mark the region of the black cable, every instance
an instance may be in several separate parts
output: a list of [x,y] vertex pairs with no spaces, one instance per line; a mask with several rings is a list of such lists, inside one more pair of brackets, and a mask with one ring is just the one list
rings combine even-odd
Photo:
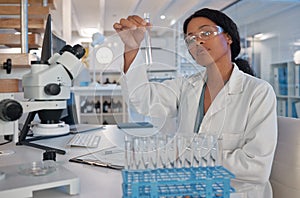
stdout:
[[8,141],[0,143],[0,146],[7,144],[13,141]]
[[[64,135],[53,136],[43,137],[37,137],[29,139],[26,139],[27,135],[28,137],[28,133],[30,130],[30,125],[34,118],[37,112],[38,111],[34,111],[29,113],[21,131],[19,136],[19,140],[16,145],[24,145],[29,146],[40,149],[45,150],[54,150],[56,153],[61,154],[65,154],[66,152],[66,151],[59,149],[33,143],[31,142],[33,141],[41,139],[46,139],[55,137],[64,136]],[[67,135],[69,134],[64,134]]]
[[50,147],[34,143],[30,142],[25,140],[26,141],[22,141],[22,145],[24,145],[40,149],[47,151],[50,150],[54,151],[59,154],[63,154],[62,155],[66,154],[66,151],[61,149]]

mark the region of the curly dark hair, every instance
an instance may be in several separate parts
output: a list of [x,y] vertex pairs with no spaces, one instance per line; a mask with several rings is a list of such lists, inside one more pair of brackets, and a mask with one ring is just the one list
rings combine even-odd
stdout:
[[[199,17],[203,17],[207,18],[212,21],[219,26],[230,36],[232,40],[231,49],[231,58],[232,62],[234,62],[238,65],[239,69],[251,75],[255,75],[251,68],[249,64],[248,63],[248,67],[245,67],[245,64],[242,65],[244,66],[239,65],[240,61],[237,58],[241,50],[240,42],[240,38],[238,28],[234,21],[232,19],[222,12],[217,10],[206,8],[204,8],[197,11],[185,20],[184,24],[183,25],[183,31],[185,35],[187,32],[187,27],[190,21],[194,18]],[[244,64],[245,62],[247,60],[242,60]]]

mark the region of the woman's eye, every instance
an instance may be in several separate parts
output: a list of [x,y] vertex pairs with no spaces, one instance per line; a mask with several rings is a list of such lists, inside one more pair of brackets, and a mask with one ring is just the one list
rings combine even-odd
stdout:
[[196,42],[196,36],[192,36],[190,39],[190,41],[194,42],[195,40]]
[[196,38],[195,36],[190,36],[192,37],[187,38],[187,43],[191,43],[195,42]]
[[201,37],[208,37],[213,33],[210,31],[205,31],[200,33]]

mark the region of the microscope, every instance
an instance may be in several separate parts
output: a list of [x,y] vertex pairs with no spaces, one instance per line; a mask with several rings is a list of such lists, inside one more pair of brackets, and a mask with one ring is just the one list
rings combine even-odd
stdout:
[[[18,130],[14,129],[14,136],[19,138],[17,145],[28,145],[46,150],[53,149],[48,147],[39,145],[32,143],[37,138],[30,138],[30,140],[26,140],[30,128],[33,132],[34,136],[51,137],[65,135],[69,133],[69,126],[60,120],[63,111],[67,106],[67,101],[70,97],[70,90],[72,85],[72,81],[80,72],[84,67],[80,59],[84,56],[85,52],[84,48],[79,45],[72,46],[66,45],[58,52],[48,59],[47,63],[36,62],[32,62],[31,71],[23,76],[22,81],[24,96],[29,101],[20,101],[10,98],[0,99],[0,125],[6,125],[12,122],[15,128],[15,123],[21,116],[24,112],[29,112],[23,127],[19,135],[18,135]],[[33,122],[36,114],[37,114],[41,122]],[[58,153],[64,154],[65,152],[61,150],[57,150]]]
[[[23,76],[22,82],[24,91],[24,98],[32,99],[36,105],[44,109],[38,111],[37,113],[41,121],[33,124],[32,128],[35,135],[59,135],[69,133],[69,126],[60,121],[59,120],[63,111],[66,107],[66,100],[70,98],[70,89],[72,85],[72,81],[80,72],[84,67],[79,59],[84,55],[85,51],[83,47],[77,44],[73,47],[66,45],[61,49],[59,53],[55,53],[48,61],[49,65],[45,64],[35,63],[31,65],[31,72]],[[50,103],[54,103],[55,106],[47,107]]]

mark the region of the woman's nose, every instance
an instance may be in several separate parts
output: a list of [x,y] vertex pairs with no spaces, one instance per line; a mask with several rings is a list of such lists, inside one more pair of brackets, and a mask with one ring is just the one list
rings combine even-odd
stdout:
[[198,37],[196,37],[196,42],[199,46],[200,43],[200,45],[204,44],[204,41]]

